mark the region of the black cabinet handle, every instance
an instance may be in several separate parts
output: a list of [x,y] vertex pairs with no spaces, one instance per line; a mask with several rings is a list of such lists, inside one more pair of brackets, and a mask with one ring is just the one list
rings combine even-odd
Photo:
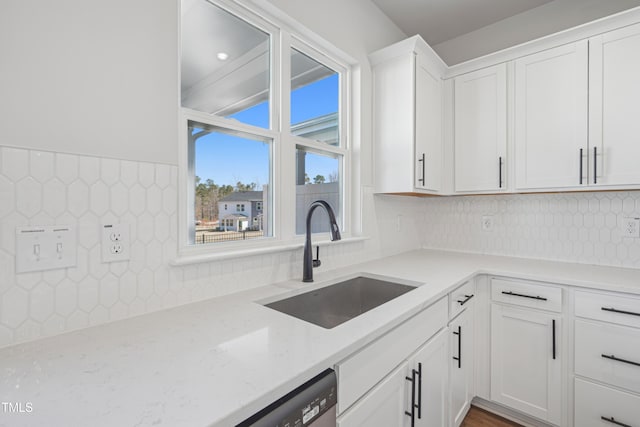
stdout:
[[547,301],[547,298],[538,296],[534,296],[523,294],[516,293],[509,291],[502,291],[502,294],[527,298],[545,301]]
[[579,151],[579,184],[582,185],[583,183],[583,151],[582,147]]
[[411,427],[415,427],[415,410],[416,406],[415,401],[415,395],[416,371],[412,369],[412,376],[410,377],[406,376],[405,378],[412,383],[411,398],[411,412],[405,411],[405,414],[410,417],[411,417]]
[[619,426],[626,427],[632,427],[631,425],[616,421],[614,417],[607,417],[601,416],[602,421],[603,420]]
[[502,188],[502,167],[503,163],[502,156],[500,156],[499,159],[499,188]]
[[554,319],[552,319],[552,346],[553,360],[557,359],[556,358],[556,320]]
[[611,312],[622,314],[637,316],[640,316],[640,313],[632,312],[628,311],[618,310],[614,308],[601,307],[601,310]]
[[461,349],[462,351],[461,341],[462,333],[461,326],[458,326],[458,330],[453,332],[454,335],[457,335],[458,343],[458,355],[456,358],[455,356],[452,358],[458,362],[458,368],[461,368]]
[[594,184],[597,184],[597,146],[594,146],[594,156],[593,160],[594,170]]
[[623,363],[624,363],[636,366],[640,366],[640,363],[635,362],[624,359],[619,358],[615,357],[617,356],[611,355],[602,354],[601,356],[604,358],[605,358]]
[[457,301],[461,306],[467,303],[470,299],[474,297],[474,295],[473,294],[469,295],[464,294],[465,299],[463,300],[457,300]]
[[420,179],[417,180],[422,183],[423,187],[425,184],[425,174],[426,164],[425,157],[425,153],[423,153],[421,158],[417,160],[419,161],[417,162],[422,162],[422,178]]
[[417,406],[418,412],[418,419],[421,419],[422,399],[422,363],[418,363],[418,369],[417,373],[418,377],[418,402]]

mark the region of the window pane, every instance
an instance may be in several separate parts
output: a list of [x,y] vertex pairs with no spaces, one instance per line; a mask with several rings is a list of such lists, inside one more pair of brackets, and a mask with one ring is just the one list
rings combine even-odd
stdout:
[[295,49],[291,49],[291,128],[294,135],[326,143],[335,146],[339,145],[339,73],[338,73]]
[[[299,146],[296,151],[296,234],[305,234],[307,212],[311,203],[317,200],[325,200],[332,208],[337,218],[337,222],[342,230],[342,216],[341,195],[340,162],[339,158],[307,151]],[[329,219],[324,209],[320,208],[315,210],[312,218],[311,227],[312,232],[330,232]]]
[[181,92],[182,106],[192,109],[216,115],[235,119],[241,122],[269,129],[270,65],[270,35],[205,0],[194,0],[190,2],[183,2],[182,25]]
[[194,163],[194,207],[195,231],[192,241],[198,244],[253,239],[271,235],[270,194],[271,141],[244,134],[238,134],[222,129],[189,121],[189,135]]

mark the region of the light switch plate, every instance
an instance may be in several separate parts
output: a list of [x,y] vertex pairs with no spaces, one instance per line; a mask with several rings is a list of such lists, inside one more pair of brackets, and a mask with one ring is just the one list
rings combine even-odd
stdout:
[[75,228],[70,226],[28,226],[28,227],[16,227],[16,273],[21,273],[72,267],[77,264],[77,241]]
[[125,261],[130,259],[130,229],[129,224],[102,224],[102,261],[106,263],[109,262]]

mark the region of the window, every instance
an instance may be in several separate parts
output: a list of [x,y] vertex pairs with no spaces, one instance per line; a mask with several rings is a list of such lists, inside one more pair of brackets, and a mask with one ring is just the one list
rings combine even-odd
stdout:
[[[346,107],[349,70],[328,52],[277,26],[236,3],[223,0],[182,0],[181,102],[186,138],[183,160],[185,185],[182,248],[204,244],[243,245],[250,241],[257,245],[272,245],[277,241],[293,240],[305,231],[305,216],[311,202],[320,199],[327,201],[334,209],[342,232],[348,234],[347,209],[349,151]],[[325,211],[319,210],[313,215],[312,232],[329,232]],[[290,85],[275,84],[284,80]]]

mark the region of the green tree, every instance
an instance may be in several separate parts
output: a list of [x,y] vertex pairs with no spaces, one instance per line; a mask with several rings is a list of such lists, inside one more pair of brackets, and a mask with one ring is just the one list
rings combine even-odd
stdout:
[[321,184],[325,182],[325,177],[322,175],[316,175],[313,180],[314,180],[314,184]]
[[235,189],[237,191],[253,191],[256,189],[257,185],[254,181],[248,184],[245,184],[240,181],[239,180],[236,184]]

